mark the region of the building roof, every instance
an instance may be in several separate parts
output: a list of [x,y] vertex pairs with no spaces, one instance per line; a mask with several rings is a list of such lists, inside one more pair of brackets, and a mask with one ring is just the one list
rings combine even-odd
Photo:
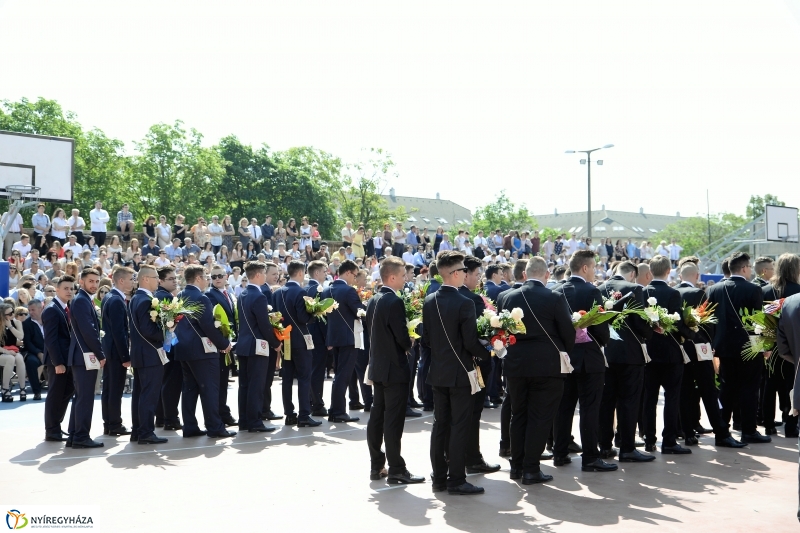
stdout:
[[402,206],[408,214],[407,219],[402,224],[407,228],[414,224],[420,229],[427,228],[434,231],[440,225],[446,230],[453,227],[472,225],[472,216],[471,211],[449,200],[400,196],[395,196],[391,190],[389,195],[382,195],[392,210]]
[[[608,210],[604,209],[592,211],[592,237],[596,239],[601,238],[642,240],[651,238],[670,224],[677,222],[686,218],[678,215],[660,215],[645,213],[640,209],[640,213]],[[547,215],[539,215],[535,217],[540,228],[548,227],[567,234],[575,233],[579,237],[587,235],[587,212],[559,213]]]

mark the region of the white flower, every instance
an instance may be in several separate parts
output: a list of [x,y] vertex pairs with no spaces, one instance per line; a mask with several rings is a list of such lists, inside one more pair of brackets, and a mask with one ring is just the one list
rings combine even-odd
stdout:
[[612,300],[607,300],[604,305],[604,307],[606,310],[610,310],[612,309],[614,305],[614,301]]
[[101,340],[103,337],[104,339],[105,333],[102,329],[100,332],[100,336]]
[[151,303],[151,307],[153,308],[157,308],[159,304],[159,300],[156,298],[152,298]]
[[659,316],[658,312],[652,309],[648,308],[647,309],[643,309],[646,315],[651,322],[658,322],[659,320]]
[[174,321],[172,320],[171,320],[167,322],[166,326],[169,328],[173,328],[175,325]]
[[654,297],[649,297],[647,300],[648,305],[651,306],[656,306],[657,304],[657,299]]
[[501,318],[495,315],[490,318],[490,325],[494,328],[498,328],[502,327],[502,323]]
[[176,296],[174,296],[172,300],[172,304],[177,305],[178,303],[178,297]]
[[580,313],[576,312],[575,311],[572,315],[572,320],[573,322],[577,322],[579,321],[581,317]]
[[358,309],[357,313],[357,317],[362,318],[360,317],[365,317],[367,313],[366,312],[364,309]]
[[681,318],[679,313],[676,312],[671,315],[671,318],[676,321],[680,320],[680,318]]
[[317,285],[317,291],[318,293],[322,293],[324,290],[322,286],[323,285]]
[[155,322],[158,316],[158,311],[155,310],[151,310],[150,313],[151,320]]
[[216,328],[220,328],[221,326],[221,322],[217,320],[214,323],[214,327]]
[[268,304],[267,309],[267,310],[271,312],[273,309],[273,307],[272,306]]
[[520,321],[524,316],[524,314],[521,308],[518,307],[511,310],[511,317],[516,321]]
[[493,344],[493,348],[495,351],[499,351],[503,349],[504,348],[504,344],[503,343],[501,340],[495,340]]
[[409,294],[411,291],[407,286],[404,290],[404,293]]
[[763,333],[763,329],[761,326],[757,325],[754,330],[755,335],[760,335]]
[[492,316],[496,316],[496,314],[493,310],[489,309],[485,309],[483,312],[483,316],[488,317],[486,318],[491,318]]

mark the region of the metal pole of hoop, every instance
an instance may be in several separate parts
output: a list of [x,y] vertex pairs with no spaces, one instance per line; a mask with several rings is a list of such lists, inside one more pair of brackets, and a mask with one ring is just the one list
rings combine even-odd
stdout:
[[[5,188],[9,201],[9,208],[0,226],[0,243],[4,242],[5,238],[17,215],[21,209],[35,205],[38,203],[40,187],[28,185],[7,185]],[[3,257],[9,254],[11,250],[3,250]],[[24,201],[26,197],[28,201]]]

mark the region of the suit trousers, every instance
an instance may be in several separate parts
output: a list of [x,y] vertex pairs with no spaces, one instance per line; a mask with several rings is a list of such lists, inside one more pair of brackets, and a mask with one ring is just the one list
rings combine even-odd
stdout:
[[183,372],[183,385],[181,403],[181,408],[184,418],[183,433],[192,433],[200,431],[196,415],[197,402],[199,397],[202,407],[205,426],[209,434],[219,434],[226,430],[221,419],[218,406],[219,402],[218,380],[219,370],[219,357],[200,359],[180,362]]
[[165,369],[164,365],[157,365],[135,369],[133,369],[134,381],[133,385],[131,411],[132,417],[132,437],[147,438],[154,435],[156,410],[160,396]]
[[373,389],[371,386],[365,384],[364,381],[366,368],[369,363],[369,353],[365,350],[359,349],[357,351],[357,355],[355,367],[355,376],[357,380],[365,406],[373,405],[374,398]]
[[466,455],[465,460],[467,466],[477,465],[483,463],[483,458],[480,449],[480,428],[481,416],[484,406],[484,402],[487,396],[487,388],[484,388],[472,395],[473,404],[471,412],[466,444]]
[[[564,457],[568,455],[568,446],[572,438],[571,432],[576,404],[580,403],[580,429],[583,465],[594,462],[599,456],[598,445],[598,430],[600,406],[603,392],[605,372],[588,373],[584,372],[573,372],[565,377],[563,392],[554,423],[554,456],[559,457]],[[512,434],[514,424],[512,411]],[[517,402],[512,401],[512,406]],[[512,453],[514,447],[512,442]]]
[[72,404],[70,415],[68,432],[74,443],[90,439],[91,424],[93,411],[95,391],[95,383],[97,378],[98,370],[88,370],[83,366],[71,366],[73,380],[75,391],[75,397]]
[[311,351],[312,357],[311,382],[311,409],[314,410],[320,409],[325,407],[325,403],[323,397],[324,384],[326,372],[327,354],[327,350],[325,346],[315,346],[314,350]]
[[243,431],[259,427],[263,425],[261,417],[263,404],[264,385],[269,364],[269,357],[254,355],[243,356],[239,355],[239,373],[238,377],[239,385],[238,393],[239,429]]
[[512,413],[510,427],[510,435],[512,456],[510,461],[512,468],[522,468],[525,473],[535,473],[540,471],[540,457],[543,452],[552,427],[554,418],[561,402],[564,389],[565,379],[560,377],[507,377],[508,391],[507,398],[511,395],[510,406]]
[[[503,399],[501,406],[500,417],[500,448],[506,449],[510,449],[511,445],[510,431],[510,427],[512,415],[512,400],[510,392],[507,389],[507,392]],[[508,388],[507,378],[504,378],[506,384],[506,388]]]
[[[225,362],[225,354],[220,352],[220,360],[219,364],[220,368],[219,381],[219,410],[220,416],[226,418],[231,416],[231,412],[230,408],[227,404],[228,390],[229,367]],[[233,358],[233,352],[229,355]]]
[[[298,386],[298,401],[299,407],[298,418],[302,420],[309,419],[311,410],[310,397],[310,383],[312,360],[312,353],[304,349],[298,349],[293,342],[290,360],[283,360],[282,367],[282,393],[284,412],[286,416],[294,414],[294,405],[292,401],[293,381],[297,378]],[[342,396],[343,401],[345,392],[343,389]]]
[[[401,455],[401,440],[404,428],[405,414],[407,401],[407,383],[388,383],[374,382],[374,400],[367,427],[367,442],[370,454],[371,469],[378,470],[383,468],[388,459],[389,469],[389,474],[402,474],[406,468],[406,464]],[[381,449],[381,444],[385,442],[385,454]]]
[[491,361],[492,366],[491,371],[488,376],[488,381],[486,382],[487,390],[487,395],[491,401],[499,399],[502,388],[502,374],[503,376],[502,360],[494,357]]
[[615,409],[617,416],[617,434],[621,454],[635,451],[635,433],[640,407],[640,401],[643,387],[644,365],[637,365],[617,363],[610,363],[605,373],[605,380],[600,409],[599,428],[599,441],[600,449],[611,449],[614,438],[614,415]]
[[272,399],[272,393],[271,388],[273,384],[277,365],[278,356],[276,351],[270,349],[268,364],[264,385],[263,404],[261,410],[262,415],[266,415],[272,411],[271,405]]
[[66,367],[66,372],[63,374],[56,374],[54,365],[48,363],[48,372],[47,376],[48,384],[48,389],[45,401],[45,430],[47,434],[60,435],[62,430],[61,425],[65,417],[70,401],[75,391],[71,367]]
[[431,361],[431,352],[429,347],[427,347],[420,343],[420,359],[418,377],[418,391],[424,407],[433,408],[433,395],[432,386],[427,383],[427,377],[429,372]]
[[104,430],[114,430],[120,428],[123,424],[121,410],[121,406],[124,387],[127,374],[127,368],[123,366],[120,360],[107,358],[106,363],[102,370],[103,379],[101,399],[101,406]]
[[345,347],[333,347],[334,355],[337,361],[336,366],[336,371],[332,385],[331,400],[329,411],[329,415],[336,416],[347,413],[345,396],[353,375],[358,354],[356,349],[352,346]]
[[41,382],[39,375],[39,368],[41,368],[42,364],[39,358],[36,354],[30,354],[24,358],[26,370],[26,374],[31,387],[31,390],[34,394],[41,393],[42,389]]
[[156,410],[156,418],[157,422],[169,425],[176,425],[180,423],[179,412],[179,406],[183,384],[183,369],[181,363],[173,360],[164,365],[164,371],[162,381],[161,392]]
[[431,437],[431,446],[430,450],[433,473],[433,483],[446,483],[449,488],[456,487],[466,482],[466,443],[474,401],[471,397],[470,387],[445,387],[433,386],[434,400],[434,421]]
[[[791,402],[789,395],[794,386],[795,369],[793,364],[780,358],[775,364],[774,371],[766,377],[764,392],[761,403],[764,426],[768,429],[774,429],[776,406],[776,393],[780,401],[779,405],[781,413],[781,418],[785,424],[785,430],[788,435],[798,432],[798,416],[791,416]],[[32,375],[29,370],[28,376]]]
[[677,444],[676,440],[678,427],[681,382],[685,363],[664,363],[652,361],[645,365],[644,396],[645,396],[644,417],[645,432],[644,439],[646,443],[653,446],[656,442],[656,426],[657,414],[656,410],[658,402],[660,389],[664,387],[664,407],[663,411],[664,427],[662,434],[662,446],[673,446]]
[[715,382],[715,375],[712,361],[699,361],[695,359],[684,366],[681,388],[680,403],[680,413],[681,425],[685,436],[695,436],[695,428],[699,425],[697,392],[702,400],[710,423],[717,439],[723,439],[731,435],[722,421],[718,400],[718,393]]
[[743,360],[740,354],[733,356],[720,358],[720,397],[722,422],[727,426],[731,419],[732,414],[738,410],[741,414],[741,425],[743,434],[749,434],[756,431],[756,415],[760,381],[764,366],[764,362],[760,356],[748,361]]

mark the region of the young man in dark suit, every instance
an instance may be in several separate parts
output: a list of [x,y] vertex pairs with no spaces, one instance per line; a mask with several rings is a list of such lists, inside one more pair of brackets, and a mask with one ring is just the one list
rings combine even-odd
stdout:
[[540,459],[553,424],[553,420],[559,406],[564,386],[564,375],[561,371],[561,352],[571,352],[576,338],[566,300],[546,287],[549,273],[546,263],[542,257],[534,256],[528,260],[523,278],[524,282],[521,288],[502,293],[498,301],[498,311],[520,309],[525,313],[522,320],[526,327],[526,333],[517,335],[517,343],[508,347],[504,363],[510,398],[509,405],[512,412],[510,432],[511,464],[511,479],[521,479],[525,485],[551,481],[553,476],[542,474],[540,467]]
[[134,374],[134,382],[131,407],[133,424],[130,440],[139,444],[155,444],[166,443],[168,439],[155,435],[155,423],[156,410],[161,392],[165,366],[159,354],[159,350],[163,350],[164,334],[160,326],[151,319],[152,302],[155,297],[154,292],[159,287],[159,276],[155,268],[149,265],[141,265],[138,275],[138,289],[131,299],[130,306],[130,359]]
[[[674,333],[656,333],[647,342],[647,350],[651,360],[645,367],[644,416],[646,452],[654,452],[656,447],[656,410],[660,388],[664,387],[664,408],[663,412],[664,428],[662,434],[662,454],[692,454],[691,449],[679,445],[676,439],[678,428],[681,379],[685,362],[681,348],[682,339],[694,339],[695,335],[684,323],[682,317],[674,322],[678,330]],[[655,298],[657,305],[667,310],[668,314],[681,313],[682,303],[680,293],[667,284],[671,263],[669,257],[657,255],[650,261],[650,269],[654,279],[644,289],[644,297],[648,302],[650,298]]]
[[326,336],[328,347],[333,349],[336,360],[336,370],[332,386],[329,422],[352,422],[359,421],[359,417],[350,417],[346,410],[346,394],[352,378],[355,373],[355,366],[358,353],[355,344],[354,323],[358,318],[356,313],[364,308],[353,286],[359,267],[352,261],[346,260],[339,266],[338,277],[322,294],[322,299],[333,298],[339,305],[338,309],[327,315],[327,332]]
[[[401,258],[389,257],[382,262],[380,271],[383,288],[368,302],[364,333],[370,335],[369,373],[368,378],[374,382],[374,401],[367,428],[367,441],[371,462],[370,480],[377,480],[387,476],[390,484],[424,483],[424,477],[411,475],[401,454],[401,440],[404,426],[407,392],[410,375],[406,355],[412,344],[406,325],[404,304],[394,291],[402,290],[405,266]],[[381,444],[385,442],[386,453],[381,450]],[[389,471],[384,467],[388,459]]]
[[42,320],[44,328],[44,347],[45,363],[48,367],[48,392],[45,402],[45,441],[64,441],[63,432],[61,426],[71,399],[74,393],[74,386],[71,367],[67,365],[69,357],[71,339],[70,326],[67,319],[68,305],[73,299],[75,279],[71,276],[65,275],[60,278],[56,288],[56,295],[51,305],[42,312]]
[[[233,335],[233,341],[237,338],[238,332],[233,297],[227,290],[227,274],[221,265],[215,265],[211,271],[211,287],[205,292],[212,305],[212,312],[215,305],[220,305],[225,313]],[[226,363],[226,354],[220,352],[219,399],[219,413],[226,426],[236,425],[237,421],[232,416],[230,408],[227,404],[227,396],[229,367]]]
[[[203,306],[199,315],[192,318],[186,317],[179,322],[175,331],[179,341],[175,347],[176,353],[176,361],[180,361],[183,372],[183,385],[181,407],[184,419],[183,437],[191,437],[205,435],[215,438],[223,438],[235,436],[236,432],[227,430],[219,414],[219,352],[230,352],[231,344],[214,325],[214,321],[211,302],[203,292],[207,285],[204,269],[201,265],[189,265],[184,269],[185,289],[178,294],[178,298]],[[196,417],[196,409],[198,396],[202,404],[206,431],[200,431]],[[208,339],[212,346],[204,348],[204,337]]]
[[[250,261],[245,266],[245,275],[248,280],[248,285],[242,292],[237,302],[238,312],[241,322],[237,351],[239,358],[239,428],[253,433],[275,431],[275,426],[266,426],[261,419],[264,389],[269,365],[270,349],[280,351],[281,343],[276,337],[269,319],[267,308],[267,300],[260,287],[266,282],[266,268],[264,263]],[[266,342],[268,346],[258,346],[259,342]]]
[[42,310],[42,302],[38,300],[32,299],[28,304],[26,313],[23,309],[17,308],[16,317],[22,321],[22,325],[24,334],[24,348],[26,372],[30,382],[32,391],[34,394],[34,400],[41,400],[41,392],[42,388],[39,376],[39,369],[44,363],[44,344],[43,329],[41,320]]
[[[420,342],[420,362],[418,374],[418,379],[422,389],[421,399],[423,403],[423,411],[428,412],[433,412],[433,394],[431,386],[427,382],[427,376],[429,372],[430,364],[430,347],[424,342]],[[426,296],[434,293],[441,287],[441,283],[434,278],[438,275],[438,270],[434,261],[429,267],[429,276],[430,280],[426,292]],[[421,334],[424,338],[425,334],[424,329]]]
[[485,272],[486,279],[485,288],[488,298],[495,302],[497,301],[499,294],[510,287],[502,287],[501,284],[503,281],[503,269],[501,265],[496,264],[488,266]]
[[468,373],[474,370],[474,360],[488,359],[489,354],[480,343],[477,336],[475,307],[472,301],[458,293],[458,287],[463,285],[467,270],[464,264],[465,257],[461,252],[446,251],[441,253],[437,262],[438,270],[443,279],[443,285],[437,292],[426,297],[423,307],[423,328],[426,333],[423,342],[427,343],[431,351],[431,365],[426,382],[432,386],[434,397],[434,425],[431,437],[431,458],[433,470],[433,491],[438,492],[446,489],[451,494],[479,494],[484,492],[483,488],[466,482],[466,447],[474,402]]
[[98,370],[87,370],[83,353],[92,352],[102,368],[106,363],[101,344],[99,322],[93,301],[93,296],[97,291],[100,279],[96,270],[85,269],[80,274],[79,289],[67,311],[68,322],[72,332],[69,353],[68,363],[72,370],[75,395],[70,414],[68,446],[75,448],[91,448],[102,447],[104,443],[90,439],[90,434],[94,400],[94,393]]
[[[800,295],[796,294],[786,298],[783,305],[777,331],[777,343],[776,348],[780,357],[796,366],[800,363]],[[796,373],[793,377],[792,406],[800,406],[800,373]],[[798,518],[800,521],[800,506],[797,513]]]
[[[598,444],[599,415],[604,383],[606,365],[603,347],[608,343],[610,335],[607,323],[588,327],[589,342],[576,343],[569,354],[574,371],[566,376],[564,390],[554,425],[554,465],[561,466],[570,463],[569,448],[573,418],[576,405],[580,400],[580,427],[582,452],[582,471],[605,472],[617,470],[617,465],[605,462],[599,455]],[[594,252],[587,250],[579,250],[572,255],[569,264],[571,275],[568,280],[554,288],[553,292],[564,298],[571,313],[590,310],[596,305],[603,305],[601,293],[594,285],[595,263]]]
[[[270,347],[269,361],[264,388],[264,398],[261,413],[262,420],[278,420],[284,417],[275,414],[271,408],[272,394],[271,388],[274,381],[275,371],[277,366],[278,356],[277,351]],[[272,262],[265,263],[266,280],[260,287],[262,294],[267,298],[268,310],[275,306],[274,297],[271,287],[278,284],[281,275],[280,270],[277,265]]]
[[[176,350],[174,346],[167,351],[168,362],[164,367],[163,380],[156,410],[156,427],[162,427],[166,430],[172,430],[176,431],[182,429],[179,416],[179,406],[183,382],[183,374],[181,363],[176,360]],[[165,266],[158,269],[159,282],[154,297],[161,301],[171,301],[178,285],[176,272],[173,266]]]
[[[472,396],[474,402],[471,417],[466,450],[466,473],[489,473],[499,471],[500,464],[488,464],[484,459],[480,450],[480,421],[488,390],[488,385]],[[463,285],[459,287],[458,292],[472,301],[475,307],[476,317],[481,316],[486,308],[483,298],[473,291],[479,286],[482,272],[482,262],[474,256],[466,256],[463,263],[467,269]],[[477,364],[483,377],[488,380],[492,370],[492,361],[489,359],[479,360]]]
[[742,356],[742,352],[749,339],[747,331],[743,327],[740,314],[746,310],[751,313],[763,308],[763,294],[761,288],[747,280],[753,275],[749,254],[736,252],[729,259],[728,266],[731,277],[715,284],[713,291],[709,291],[708,298],[709,302],[717,304],[718,321],[712,346],[720,360],[719,376],[721,384],[720,389],[721,416],[724,424],[729,424],[732,414],[738,410],[741,414],[742,443],[762,443],[771,442],[771,437],[762,435],[757,430],[756,416],[758,400],[759,387],[764,364],[758,357],[745,361]]
[[[312,352],[311,387],[311,402],[312,416],[327,416],[328,414],[323,397],[323,392],[327,358],[327,345],[326,341],[327,327],[322,321],[316,320],[309,324],[309,328],[314,344]],[[305,290],[307,297],[315,298],[323,289],[322,284],[326,278],[327,265],[321,261],[311,261],[308,266],[309,283]]]
[[[298,427],[318,427],[322,422],[311,418],[310,397],[311,392],[310,384],[312,356],[306,343],[306,335],[310,336],[308,325],[316,318],[306,310],[304,298],[306,294],[301,285],[304,279],[305,265],[300,261],[291,261],[287,269],[289,280],[285,285],[275,292],[274,299],[275,310],[282,313],[284,326],[292,325],[290,336],[291,351],[283,351],[282,392],[286,425],[298,425]],[[298,396],[299,412],[295,413],[294,405],[292,401],[292,385],[295,378],[298,382]]]
[[127,435],[131,433],[122,423],[121,405],[127,370],[130,366],[129,341],[129,314],[127,298],[133,287],[134,270],[127,267],[117,267],[112,274],[113,289],[105,296],[101,303],[102,328],[104,335],[101,342],[107,360],[103,370],[103,383],[101,405],[104,424],[104,434],[115,436]]
[[[653,334],[653,330],[645,320],[638,316],[628,316],[618,331],[619,340],[610,340],[605,352],[609,367],[606,369],[602,401],[600,408],[599,441],[601,458],[612,458],[616,453],[612,446],[614,439],[614,410],[617,414],[617,440],[619,444],[619,462],[647,462],[655,460],[655,456],[641,453],[635,447],[635,432],[640,410],[644,379],[645,359],[645,343]],[[616,292],[623,296],[614,310],[620,310],[625,306],[642,309],[645,305],[642,288],[634,282],[638,275],[638,267],[629,261],[623,261],[617,265],[613,276],[599,287],[604,300],[613,300]]]

